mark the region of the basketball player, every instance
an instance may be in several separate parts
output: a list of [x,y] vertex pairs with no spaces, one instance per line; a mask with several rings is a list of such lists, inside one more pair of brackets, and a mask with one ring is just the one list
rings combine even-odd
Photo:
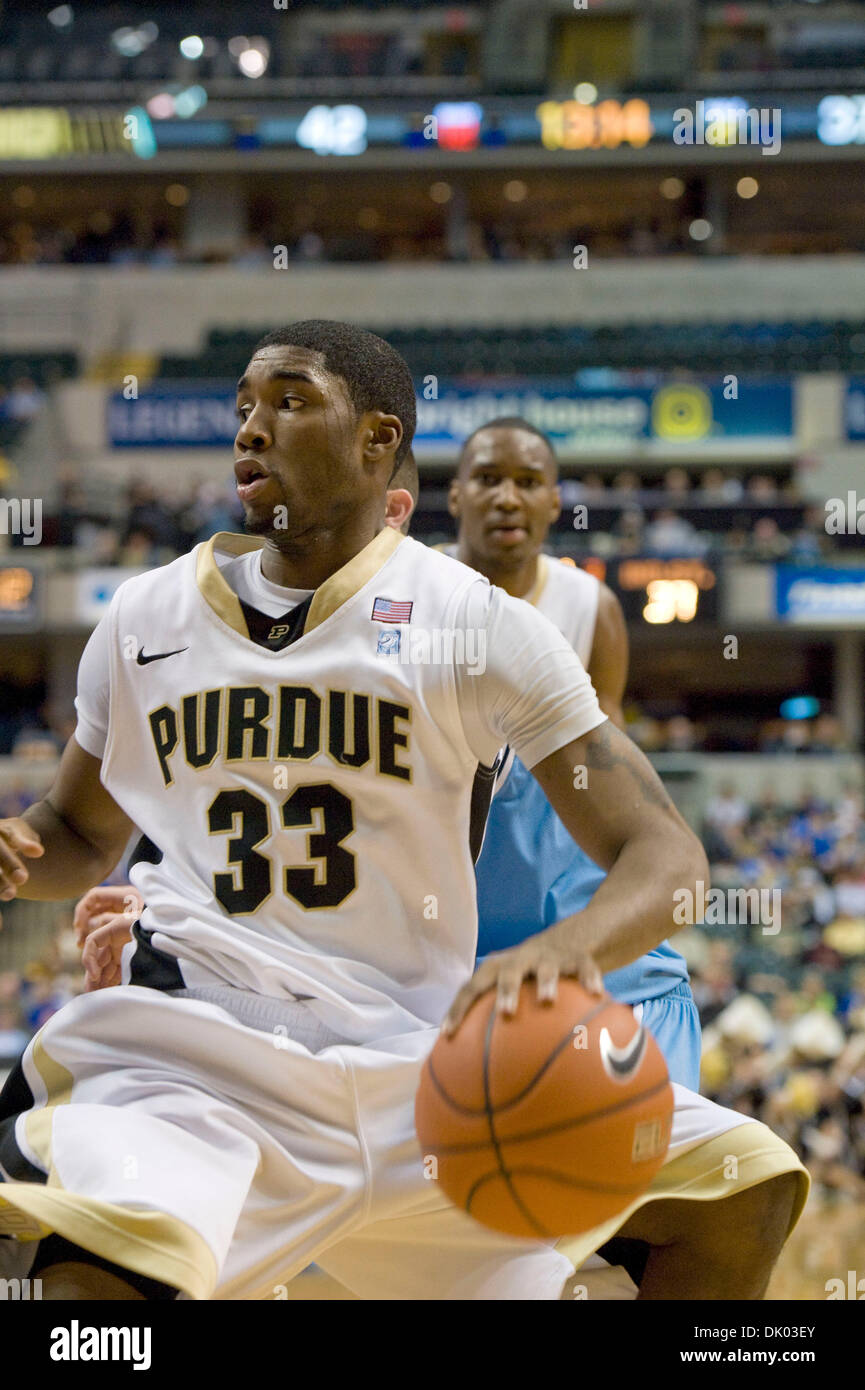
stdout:
[[[131,884],[119,885],[99,885],[89,890],[76,905],[73,921],[77,944],[81,948],[87,990],[110,987],[122,983],[122,950],[132,938],[132,929],[144,907],[143,898]],[[387,491],[385,518],[387,524],[407,534],[411,516],[419,496],[419,475],[413,451],[409,450],[399,465]]]
[[[640,1298],[760,1298],[784,1239],[800,1213],[807,1190],[807,1176],[792,1151],[763,1126],[739,1116],[730,1133],[717,1118],[730,1114],[676,1087],[677,1112],[671,1156],[647,1194],[627,1215],[576,1241],[560,1243],[577,1271],[568,1285],[592,1298],[633,1298],[637,1288],[617,1261],[622,1260],[640,1284]],[[127,918],[113,916],[132,889],[93,889],[76,909],[76,924],[87,943],[84,956],[90,988],[120,982],[120,950],[142,905],[138,899]],[[410,454],[401,464],[388,492],[386,520],[404,531],[418,494],[417,471]],[[332,1255],[328,1270],[358,1292],[361,1288],[351,1268]],[[406,1296],[397,1271],[390,1289],[391,1296]],[[624,680],[609,663],[620,694]],[[605,1259],[591,1255],[600,1246]],[[389,1294],[379,1283],[380,1296]]]
[[[620,727],[624,727],[621,703],[627,678],[627,634],[621,608],[612,591],[582,569],[561,563],[543,552],[549,530],[560,514],[556,456],[546,436],[521,418],[499,418],[479,428],[465,441],[449,495],[449,509],[458,522],[458,543],[445,549],[515,597],[526,599],[553,622],[573,646],[593,681],[601,708]],[[496,787],[478,866],[479,957],[508,948],[586,906],[605,874],[575,845],[533,777],[516,757]],[[695,1091],[699,1089],[701,1034],[684,959],[665,940],[644,956],[604,979],[605,986],[614,998],[631,1005],[659,1043],[672,1079]]]
[[[143,832],[130,877],[147,904],[124,959],[124,987],[80,995],[42,1027],[8,1081],[0,1103],[0,1232],[4,1272],[40,1275],[44,1299],[263,1297],[313,1260],[367,1298],[557,1297],[573,1263],[555,1249],[497,1236],[447,1204],[428,1181],[412,1127],[418,1072],[444,1018],[455,1029],[476,996],[491,987],[503,1013],[514,1013],[522,980],[533,975],[543,996],[554,997],[559,973],[577,976],[587,988],[662,940],[674,891],[706,877],[705,855],[640,752],[605,718],[573,649],[538,612],[385,524],[386,487],[411,443],[416,398],[406,363],[381,339],[346,325],[306,322],[262,339],[239,383],[235,470],[249,538],[221,534],[166,566],[124,582],[90,639],[79,669],[78,724],[50,793],[18,818],[0,822],[0,898],[63,899],[83,893],[113,870],[135,825]],[[476,935],[473,864],[498,749],[508,743],[534,772],[566,827],[608,876],[582,913],[472,971]],[[484,635],[485,668],[400,658],[400,639],[444,629]],[[718,1109],[716,1134],[741,1125],[742,1116]],[[588,766],[591,785],[574,795],[573,767]]]
[[[793,1152],[763,1125],[746,1125],[719,1142],[698,1143],[685,1157],[666,1163],[629,1221],[619,1218],[593,1236],[561,1244],[582,1267],[575,1280],[587,1280],[583,1258],[595,1249],[615,1265],[620,1259],[646,1298],[760,1298],[789,1229],[787,1196],[792,1189],[799,1212],[807,1193],[807,1175]],[[619,604],[612,592],[583,570],[560,563],[542,550],[560,510],[555,454],[547,437],[522,418],[490,420],[465,441],[449,496],[449,509],[459,524],[457,545],[444,548],[511,594],[531,603],[557,626],[586,665],[604,712],[623,728],[621,701],[627,678],[627,635]],[[606,876],[568,833],[535,779],[515,757],[492,800],[483,847],[477,866],[480,957],[509,948],[583,908]],[[687,1094],[699,1090],[701,1034],[684,959],[664,940],[643,956],[604,978],[611,996],[630,1005],[659,1042],[672,1080],[678,1084],[674,1138],[688,1111],[694,1134],[711,1111],[707,1103]],[[631,1281],[614,1269],[593,1275],[592,1296],[624,1297]],[[729,1199],[733,1191],[740,1193],[735,1213]]]

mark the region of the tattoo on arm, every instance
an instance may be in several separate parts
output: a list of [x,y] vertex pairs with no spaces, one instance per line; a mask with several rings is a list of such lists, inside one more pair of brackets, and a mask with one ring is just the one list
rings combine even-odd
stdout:
[[672,801],[653,769],[649,768],[650,775],[629,756],[630,748],[625,752],[616,751],[610,723],[606,722],[591,732],[587,741],[586,766],[602,771],[610,771],[617,766],[625,768],[639,786],[646,801],[666,809],[674,807]]

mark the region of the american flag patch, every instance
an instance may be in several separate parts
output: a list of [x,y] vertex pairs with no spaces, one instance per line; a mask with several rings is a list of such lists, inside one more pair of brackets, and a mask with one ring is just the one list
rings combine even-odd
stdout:
[[372,621],[399,623],[405,623],[410,622],[413,605],[413,601],[397,601],[386,598],[376,597],[374,601],[371,617]]

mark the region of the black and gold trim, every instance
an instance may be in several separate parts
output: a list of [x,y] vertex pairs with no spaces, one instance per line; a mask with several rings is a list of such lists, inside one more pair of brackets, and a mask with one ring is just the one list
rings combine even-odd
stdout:
[[[406,538],[402,533],[385,525],[368,545],[320,585],[308,602],[302,631],[293,635],[292,640],[311,632],[325,621],[366,584],[382,567]],[[215,558],[216,550],[236,557],[264,547],[262,539],[221,531],[201,546],[196,560],[196,583],[205,600],[218,617],[241,636],[253,640],[244,613],[244,605],[226,581]]]

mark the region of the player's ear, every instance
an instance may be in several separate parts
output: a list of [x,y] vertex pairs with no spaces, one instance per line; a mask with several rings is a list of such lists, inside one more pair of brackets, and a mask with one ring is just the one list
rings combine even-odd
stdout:
[[557,484],[553,489],[551,495],[550,522],[553,523],[560,517],[562,507],[561,494]]
[[414,501],[410,492],[405,488],[388,489],[385,518],[386,524],[394,529],[400,530],[405,527],[414,509]]
[[461,513],[461,489],[458,479],[454,478],[450,484],[448,494],[448,509],[449,513],[453,518],[459,520]]
[[377,465],[387,456],[394,459],[403,435],[402,423],[397,416],[375,411],[371,411],[366,414],[362,423],[364,428],[363,443],[364,460],[373,465]]

